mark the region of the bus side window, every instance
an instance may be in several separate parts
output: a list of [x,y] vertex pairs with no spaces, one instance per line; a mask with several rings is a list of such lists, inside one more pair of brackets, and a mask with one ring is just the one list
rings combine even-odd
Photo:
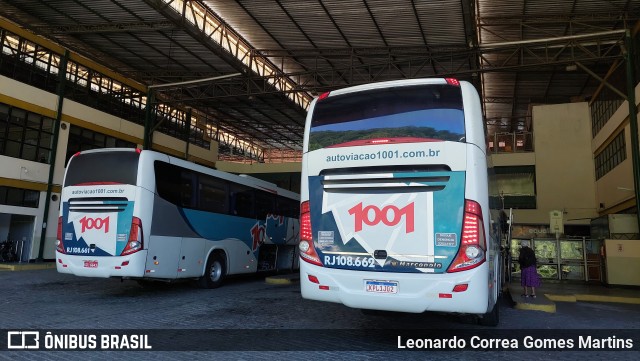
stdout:
[[250,218],[255,218],[254,205],[254,192],[251,188],[244,186],[232,184],[230,193],[231,201],[230,207],[231,211],[230,213],[233,215]]
[[300,209],[300,205],[299,201],[298,201],[283,197],[277,197],[277,214],[286,217],[295,218],[299,218]]
[[195,190],[194,183],[197,174],[187,170],[183,170],[181,174],[180,185],[180,206],[187,208],[195,208],[195,201],[196,197],[194,195]]
[[273,194],[262,191],[256,191],[255,194],[256,218],[259,220],[266,220],[268,214],[272,214],[275,210],[275,195]]
[[155,161],[154,165],[156,184],[156,191],[159,196],[170,203],[177,205],[181,205],[180,190],[180,172],[178,168],[165,162]]
[[201,174],[199,177],[199,198],[198,208],[205,211],[213,212],[223,214],[228,214],[228,185],[226,181]]

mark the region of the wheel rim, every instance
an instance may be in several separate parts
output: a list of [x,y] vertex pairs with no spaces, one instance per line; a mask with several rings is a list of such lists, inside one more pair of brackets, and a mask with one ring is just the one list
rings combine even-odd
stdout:
[[222,273],[222,266],[220,262],[216,261],[214,261],[210,269],[210,278],[213,282],[217,282],[221,277]]

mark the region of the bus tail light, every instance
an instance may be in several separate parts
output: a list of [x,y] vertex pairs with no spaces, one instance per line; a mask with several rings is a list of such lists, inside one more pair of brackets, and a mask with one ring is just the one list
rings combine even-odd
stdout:
[[445,78],[446,82],[450,85],[459,87],[460,85],[460,83],[458,79],[452,78]]
[[320,101],[326,99],[330,94],[330,92],[327,92],[323,93],[319,96],[317,101]]
[[301,240],[305,240],[312,241],[312,234],[310,216],[310,208],[309,201],[306,201],[301,204],[300,215],[300,234]]
[[129,236],[129,240],[120,255],[121,256],[129,255],[142,250],[143,246],[143,236],[142,225],[141,220],[137,217],[133,217],[132,220]]
[[323,266],[313,244],[310,213],[310,206],[309,201],[306,201],[301,204],[300,223],[300,242],[299,246],[301,258],[307,262],[320,266]]
[[486,259],[486,249],[484,225],[481,206],[477,202],[470,200],[465,200],[462,231],[461,234],[461,244],[457,254],[454,260],[448,269],[448,272],[457,272],[472,269],[484,263]]
[[56,250],[60,253],[65,253],[62,238],[62,229],[63,217],[59,215],[58,222],[57,231]]

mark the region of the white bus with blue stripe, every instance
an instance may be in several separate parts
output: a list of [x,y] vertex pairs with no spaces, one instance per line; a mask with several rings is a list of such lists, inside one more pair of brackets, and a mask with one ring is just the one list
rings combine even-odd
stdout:
[[264,271],[289,270],[298,268],[299,218],[299,196],[273,184],[250,177],[235,175],[215,170],[153,151],[129,149],[101,149],[79,152],[70,159],[65,175],[58,226],[56,261],[58,272],[88,277],[118,277],[128,279],[170,281],[180,279],[197,279],[203,287],[212,288],[220,286],[227,275]]
[[430,311],[476,314],[483,325],[498,324],[499,270],[499,242],[491,232],[490,221],[485,135],[479,97],[472,84],[454,79],[414,79],[368,84],[325,93],[312,102],[307,118],[304,137],[301,191],[301,291],[303,298],[338,303],[361,309],[420,313]]

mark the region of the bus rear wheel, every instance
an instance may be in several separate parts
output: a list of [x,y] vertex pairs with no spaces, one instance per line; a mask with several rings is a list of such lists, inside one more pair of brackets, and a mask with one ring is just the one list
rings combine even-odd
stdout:
[[478,319],[478,323],[483,326],[488,326],[493,327],[498,326],[499,322],[499,302],[496,302],[493,307],[490,311],[486,313]]
[[219,253],[214,253],[210,255],[208,260],[204,275],[199,279],[199,283],[200,287],[205,288],[211,289],[220,287],[222,284],[226,275],[226,262],[223,254]]

